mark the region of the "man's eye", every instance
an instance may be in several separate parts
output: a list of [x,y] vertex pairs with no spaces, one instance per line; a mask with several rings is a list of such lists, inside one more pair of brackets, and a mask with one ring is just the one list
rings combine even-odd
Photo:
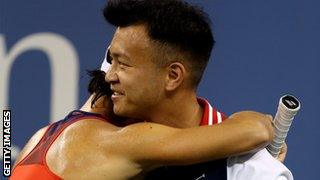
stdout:
[[118,62],[121,67],[126,67],[128,66],[124,63],[119,61],[120,62]]

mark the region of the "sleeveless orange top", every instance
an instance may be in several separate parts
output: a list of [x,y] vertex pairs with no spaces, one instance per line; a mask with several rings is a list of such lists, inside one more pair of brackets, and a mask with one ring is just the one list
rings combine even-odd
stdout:
[[13,170],[11,175],[10,180],[61,180],[62,178],[58,176],[51,171],[47,165],[46,160],[46,156],[47,152],[53,143],[62,132],[66,128],[72,124],[80,120],[87,119],[96,119],[104,121],[107,121],[107,118],[99,114],[84,112],[79,110],[75,110],[70,113],[64,119],[54,123],[50,125],[41,139],[31,152],[22,160],[21,160]]

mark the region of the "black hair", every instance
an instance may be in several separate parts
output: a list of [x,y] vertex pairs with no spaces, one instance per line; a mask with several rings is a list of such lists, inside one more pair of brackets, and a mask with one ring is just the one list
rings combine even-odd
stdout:
[[90,70],[92,71],[87,71],[88,74],[91,78],[89,82],[88,88],[88,92],[91,94],[93,94],[93,98],[91,102],[91,107],[93,107],[93,106],[98,99],[103,96],[106,96],[111,97],[112,93],[113,93],[108,82],[105,81],[105,72],[100,70]]
[[[108,82],[105,81],[105,72],[100,70],[90,70],[92,71],[87,71],[87,73],[91,78],[89,82],[88,88],[88,92],[93,95],[93,98],[91,102],[91,108],[93,107],[95,103],[100,97],[105,96],[111,101],[111,96],[113,93]],[[108,112],[107,111],[108,122],[120,127],[124,127],[125,126],[133,123],[134,122],[139,122],[137,121],[133,121],[133,119],[129,119],[125,117],[118,116],[112,111]]]
[[215,42],[210,26],[208,15],[198,7],[189,4],[180,0],[109,0],[103,11],[105,19],[111,24],[118,27],[125,27],[136,24],[144,24],[146,27],[150,38],[155,41],[173,48],[185,54],[190,65],[190,68],[192,80],[192,85],[197,86],[201,79],[206,66],[209,60],[211,52]]

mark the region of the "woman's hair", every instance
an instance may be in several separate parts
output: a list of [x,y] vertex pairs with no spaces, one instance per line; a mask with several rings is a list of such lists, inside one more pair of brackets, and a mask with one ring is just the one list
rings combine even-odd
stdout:
[[91,78],[89,82],[88,88],[88,92],[93,95],[93,98],[91,103],[91,107],[93,107],[93,106],[98,99],[103,96],[111,97],[112,93],[113,93],[110,88],[110,84],[109,83],[105,81],[105,72],[100,70],[92,70],[87,72],[88,74]]
[[[113,93],[110,88],[110,84],[109,83],[105,81],[105,72],[100,70],[94,70],[90,71],[86,71],[91,78],[89,82],[88,89],[89,93],[94,96],[91,102],[91,107],[92,109],[95,103],[100,97],[105,96],[111,101],[111,96]],[[128,119],[128,118],[115,115],[113,111],[111,109],[110,113],[109,110],[107,116],[109,119],[109,121],[112,121],[112,124],[123,127],[134,122],[133,120]]]

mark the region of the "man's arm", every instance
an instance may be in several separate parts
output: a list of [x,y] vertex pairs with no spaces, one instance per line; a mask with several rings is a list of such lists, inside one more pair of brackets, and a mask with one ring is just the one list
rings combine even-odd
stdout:
[[226,121],[218,125],[197,127],[184,129],[179,129],[153,123],[139,123],[128,126],[118,131],[116,136],[114,150],[122,154],[128,158],[140,164],[150,166],[173,165],[184,165],[198,163],[251,152],[257,151],[266,146],[273,139],[273,129],[270,116],[254,112],[247,111],[234,114]]

